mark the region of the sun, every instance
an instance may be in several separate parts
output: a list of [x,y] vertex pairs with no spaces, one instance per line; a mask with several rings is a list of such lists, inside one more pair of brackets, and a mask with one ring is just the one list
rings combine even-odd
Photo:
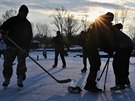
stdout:
[[97,17],[99,17],[99,13],[97,12],[91,12],[88,16],[88,21],[90,22],[94,22]]

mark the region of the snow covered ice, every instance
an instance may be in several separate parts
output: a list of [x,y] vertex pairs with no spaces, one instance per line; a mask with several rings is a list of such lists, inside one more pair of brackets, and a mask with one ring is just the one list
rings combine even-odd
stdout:
[[[52,66],[54,62],[54,52],[52,51],[47,52],[47,59],[44,59],[44,58],[41,51],[37,51],[39,52],[32,52],[31,51],[30,56],[36,60],[38,55],[40,60],[36,61],[41,64],[44,68],[56,78],[61,80],[71,78],[73,82],[67,83],[61,83],[63,84],[58,83],[53,79],[45,72],[38,66],[28,57],[27,60],[27,78],[24,82],[24,86],[22,90],[18,89],[17,85],[16,70],[16,65],[18,64],[13,65],[14,72],[9,85],[6,89],[3,89],[2,84],[4,79],[2,74],[3,64],[3,60],[4,59],[0,58],[0,101],[134,101],[135,99],[135,57],[131,57],[130,60],[130,76],[129,76],[131,83],[131,88],[125,90],[121,92],[111,92],[109,88],[115,85],[114,80],[114,75],[112,65],[112,59],[110,62],[108,74],[107,76],[106,89],[105,93],[95,94],[88,92],[84,90],[79,94],[72,94],[67,91],[67,87],[70,85],[74,86],[77,85],[81,86],[83,88],[86,82],[86,78],[89,72],[89,62],[87,66],[88,70],[85,74],[81,74],[81,70],[83,67],[82,57],[76,56],[77,52],[69,52],[69,56],[65,57],[67,65],[66,69],[62,69],[62,63],[60,57],[59,58],[58,64],[57,68],[53,69],[52,70]],[[103,89],[104,87],[104,79],[105,74],[104,72],[102,79],[98,82],[98,86]],[[106,62],[107,58],[101,58],[102,61],[101,72]],[[16,60],[15,63],[17,63]]]

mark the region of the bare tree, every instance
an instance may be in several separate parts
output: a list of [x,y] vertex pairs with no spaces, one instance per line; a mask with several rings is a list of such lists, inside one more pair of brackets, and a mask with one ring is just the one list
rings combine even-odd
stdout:
[[116,25],[119,21],[119,10],[116,10],[114,13],[114,22]]
[[64,32],[66,35],[69,43],[67,44],[72,44],[74,40],[74,36],[78,31],[80,28],[78,20],[74,18],[75,17],[71,14],[68,14],[66,18],[65,16],[64,25]]
[[135,42],[135,26],[131,25],[130,24],[129,29],[130,35],[133,40],[134,44]]
[[65,18],[64,27],[64,31],[66,34],[66,36],[70,38],[71,37],[75,34],[77,33],[80,28],[78,20],[74,18],[74,16],[70,14],[67,14],[69,15]]
[[128,9],[124,8],[126,9],[117,10],[115,11],[114,16],[114,23],[116,24],[120,22],[124,25],[122,26],[124,26],[125,21],[127,17]]
[[128,9],[122,9],[121,12],[121,21],[124,26],[125,21],[127,17]]
[[37,32],[36,37],[40,39],[38,41],[42,42],[42,43],[46,44],[47,37],[50,32],[49,26],[46,24],[37,23],[36,26],[36,30]]
[[81,21],[82,25],[82,29],[85,31],[88,29],[89,25],[88,19],[88,15],[85,15],[82,19]]
[[12,9],[9,10],[8,10],[3,14],[1,16],[0,21],[0,25],[5,21],[11,17],[16,15],[17,13],[17,11]]
[[64,30],[64,22],[65,18],[67,15],[67,10],[63,7],[60,8],[56,8],[55,11],[56,11],[54,15],[53,16],[54,20],[53,23],[56,27],[58,31],[59,30],[62,34]]
[[68,41],[68,43],[69,41],[71,45],[72,43],[73,35],[75,35],[80,28],[79,23],[77,19],[75,19],[74,15],[70,14],[69,13],[64,7],[60,7],[62,8],[57,8],[55,9],[56,11],[53,16],[54,20],[53,23],[56,27],[58,31],[59,30],[62,34],[65,34]]
[[[130,35],[133,40],[133,41],[135,45],[135,25],[134,24],[130,24],[129,27],[129,31]],[[134,23],[135,21],[135,16],[134,14],[133,21]]]

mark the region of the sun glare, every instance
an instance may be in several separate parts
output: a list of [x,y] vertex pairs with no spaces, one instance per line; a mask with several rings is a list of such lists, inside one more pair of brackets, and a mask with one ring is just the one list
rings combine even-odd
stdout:
[[112,12],[113,11],[109,9],[97,8],[93,10],[94,11],[89,10],[88,19],[89,22],[94,22],[96,18],[100,17],[99,16],[108,12]]
[[93,12],[89,14],[88,19],[89,22],[94,22],[97,17],[99,16],[98,12]]

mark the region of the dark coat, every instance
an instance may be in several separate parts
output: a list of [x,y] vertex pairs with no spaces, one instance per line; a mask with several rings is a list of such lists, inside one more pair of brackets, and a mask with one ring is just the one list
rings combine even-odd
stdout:
[[54,46],[55,50],[62,51],[64,51],[64,41],[62,35],[58,35],[52,39],[52,43],[54,43]]
[[[33,32],[32,34],[32,29],[31,24],[27,19],[23,19],[17,15],[17,16],[12,17],[8,19],[8,20],[4,22],[2,26],[0,26],[0,30],[4,31],[4,33],[5,31],[8,37],[9,37],[16,43],[21,47],[25,49],[28,49],[30,47],[30,43],[32,38]],[[8,46],[15,47],[9,40],[6,40],[6,45]]]

